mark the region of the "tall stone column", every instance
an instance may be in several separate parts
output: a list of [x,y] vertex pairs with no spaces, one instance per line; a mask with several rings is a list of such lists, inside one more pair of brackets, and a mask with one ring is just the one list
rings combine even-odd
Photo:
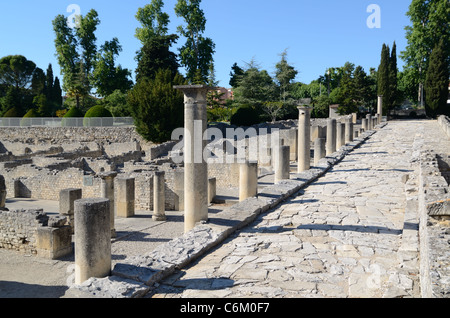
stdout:
[[310,108],[305,106],[298,106],[299,112],[298,135],[298,172],[300,173],[310,169],[311,157],[310,159],[311,139],[311,134],[310,130],[311,125],[310,120]]
[[153,195],[154,193],[153,208],[154,212],[152,218],[155,221],[166,221],[165,208],[165,171],[155,171],[154,180]]
[[183,85],[173,87],[184,92],[185,125],[184,129],[184,203],[185,233],[194,228],[196,223],[200,221],[206,221],[208,218],[208,176],[207,163],[204,158],[203,153],[206,143],[203,136],[207,128],[207,118],[206,103],[207,92],[213,88],[203,85]]
[[332,118],[328,118],[327,121],[327,126],[326,147],[326,154],[327,156],[333,154],[336,150],[336,119]]
[[110,214],[110,220],[111,236],[112,238],[116,237],[115,224],[114,219],[115,221],[115,211],[114,188],[114,180],[117,175],[117,172],[112,171],[110,172],[104,172],[99,175],[101,179],[101,197],[109,200],[110,202],[109,206]]
[[275,177],[274,182],[277,183],[282,180],[286,180],[289,179],[290,175],[290,147],[281,145],[275,149],[274,150],[276,156],[275,165]]
[[108,199],[102,198],[91,198],[87,199],[82,199],[74,201],[75,223],[75,238],[74,242],[75,250],[75,284],[80,284],[92,277],[102,278],[110,275],[111,269],[111,242],[110,219],[110,203]]
[[253,197],[257,195],[258,183],[258,161],[247,161],[244,163],[240,164],[239,192],[239,200],[242,201],[248,198]]
[[336,133],[336,148],[339,149],[343,146],[345,145],[345,125],[344,123],[338,122],[336,128],[337,126]]
[[377,113],[380,117],[378,119],[378,124],[380,124],[382,119],[383,113],[383,95],[379,95],[378,97],[377,104]]

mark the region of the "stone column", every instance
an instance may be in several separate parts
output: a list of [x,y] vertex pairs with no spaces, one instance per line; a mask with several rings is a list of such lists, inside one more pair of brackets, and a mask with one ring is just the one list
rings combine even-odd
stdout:
[[115,201],[116,201],[116,211],[117,217],[126,218],[133,217],[135,214],[135,180],[136,179],[132,178],[121,177],[116,179],[116,187],[117,185],[116,193],[117,197]]
[[153,208],[154,212],[152,218],[155,221],[166,221],[165,208],[165,171],[155,171],[154,178],[154,182],[153,193],[154,197],[153,204]]
[[290,175],[290,147],[281,145],[282,146],[277,147],[274,151],[276,155],[275,166],[275,177],[274,182],[277,183],[281,181],[281,180],[285,180],[289,179]]
[[373,128],[372,123],[373,125],[372,116],[371,114],[367,114],[366,116],[367,122],[367,128],[368,130],[372,130]]
[[92,277],[102,278],[111,274],[111,249],[110,212],[110,203],[108,199],[102,198],[90,198],[77,200],[74,202],[75,220],[75,284],[80,284]]
[[336,148],[339,149],[343,146],[345,145],[345,125],[344,123],[338,122],[336,128],[337,126],[336,133]]
[[70,189],[64,189],[60,191],[59,198],[59,214],[68,218],[68,224],[71,228],[71,232],[74,233],[74,202],[82,198],[82,189],[68,188]]
[[320,159],[324,158],[326,156],[326,152],[325,145],[326,139],[322,138],[317,138],[314,143],[314,166],[315,164],[316,166]]
[[299,111],[298,136],[298,172],[300,173],[310,169],[310,165],[311,161],[310,154],[311,143],[310,136],[311,132],[310,131],[311,127],[310,118],[310,108],[305,106],[298,107]]
[[5,181],[4,176],[0,175],[0,210],[5,210],[6,202],[6,198],[7,194],[6,185]]
[[248,198],[256,196],[258,191],[258,165],[257,161],[247,161],[244,163],[240,164],[240,168],[239,191],[239,200],[242,201]]
[[115,217],[114,190],[114,179],[117,175],[117,172],[112,171],[110,172],[104,172],[99,175],[102,180],[101,183],[101,197],[109,200],[110,204],[109,203],[110,217],[110,222],[111,236],[112,238],[116,237],[116,234],[114,221]]
[[379,95],[378,97],[377,104],[377,114],[381,116],[378,119],[378,124],[380,124],[382,119],[383,113],[383,95]]
[[327,121],[327,126],[326,147],[326,154],[327,156],[333,154],[336,150],[336,125],[337,127],[336,119],[332,118],[328,118]]
[[348,143],[353,141],[353,125],[352,118],[351,116],[347,116],[345,119],[345,142]]
[[196,223],[200,221],[206,221],[208,218],[208,174],[207,163],[203,156],[203,152],[206,145],[203,135],[207,127],[207,118],[206,103],[207,92],[213,88],[203,85],[183,85],[173,87],[184,92],[184,109],[185,113],[184,140],[184,203],[185,233],[194,228]]

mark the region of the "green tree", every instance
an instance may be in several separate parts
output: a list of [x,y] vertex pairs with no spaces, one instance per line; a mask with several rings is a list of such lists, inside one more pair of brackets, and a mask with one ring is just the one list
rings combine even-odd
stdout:
[[398,103],[399,102],[398,87],[398,75],[397,60],[396,47],[396,43],[394,42],[389,60],[389,87],[388,106],[390,110],[394,108]]
[[215,45],[212,39],[203,36],[206,26],[206,19],[203,11],[200,7],[201,0],[178,0],[178,1],[175,7],[175,12],[177,16],[183,18],[186,26],[180,25],[177,29],[180,35],[186,38],[186,43],[180,48],[180,59],[181,65],[185,67],[186,71],[186,77],[190,83],[206,83],[210,64],[213,60],[213,55],[215,51]]
[[391,88],[390,81],[390,60],[389,47],[385,44],[383,44],[381,54],[381,58],[377,73],[378,79],[377,77],[378,92],[377,90],[378,95],[383,95],[383,114],[386,115],[389,113],[390,107],[390,98],[391,94],[390,89]]
[[20,88],[18,88],[14,86],[9,86],[5,96],[1,100],[1,115],[4,116],[9,110],[13,109],[22,116],[25,113],[23,104],[23,100]]
[[36,68],[36,64],[34,62],[27,59],[21,55],[10,55],[4,57],[0,59],[0,84],[4,84],[8,86],[13,86],[19,89],[24,88],[28,88],[31,84]]
[[293,66],[288,64],[286,59],[287,51],[285,50],[281,55],[281,60],[276,64],[276,68],[275,77],[280,87],[280,96],[282,101],[286,103],[286,99],[290,97],[289,94],[289,89],[292,81],[294,80],[298,73]]
[[161,69],[156,74],[154,79],[145,78],[137,82],[135,86],[129,91],[128,98],[129,108],[134,119],[137,132],[146,140],[157,143],[161,143],[170,140],[171,136],[173,130],[184,125],[184,95],[180,91],[173,88],[174,85],[182,85],[186,83],[183,77],[179,73],[173,77],[170,69],[163,70]]
[[178,36],[174,34],[170,35],[161,35],[155,36],[147,40],[147,41],[143,46],[138,54],[138,66],[136,70],[136,81],[139,81],[145,78],[150,79],[154,78],[159,69],[170,69],[172,73],[172,77],[176,75],[178,71],[179,65],[176,54],[171,51],[170,48],[177,40]]
[[104,45],[102,45],[100,51],[97,55],[95,69],[92,75],[92,81],[93,85],[97,90],[97,94],[103,97],[113,93],[117,89],[125,92],[131,89],[133,83],[130,79],[132,73],[127,69],[123,69],[120,65],[116,66],[114,61],[122,50],[122,49],[117,38],[113,38],[113,41],[106,41]]
[[131,113],[127,102],[127,97],[128,93],[125,93],[120,90],[117,89],[112,93],[105,97],[102,101],[102,105],[112,113],[114,117],[131,117]]
[[33,116],[36,117],[46,117],[50,116],[51,112],[51,106],[47,98],[44,94],[38,94],[40,95],[35,96],[33,100],[33,103],[35,107],[35,113],[39,116]]
[[86,106],[84,103],[91,91],[92,87],[92,74],[95,68],[97,53],[96,41],[97,39],[95,33],[100,22],[97,12],[92,8],[85,16],[79,19],[80,23],[78,28],[71,29],[67,24],[66,18],[62,15],[58,15],[53,21],[53,29],[55,33],[55,45],[57,58],[63,75],[63,89],[76,100],[76,107]]
[[233,88],[237,87],[241,76],[244,74],[244,70],[236,64],[235,62],[231,68],[229,85]]
[[412,0],[408,10],[407,15],[410,19],[411,24],[405,27],[407,43],[405,50],[401,52],[400,57],[405,61],[404,71],[406,76],[403,77],[403,81],[408,80],[408,83],[403,83],[403,87],[416,86],[416,96],[418,96],[417,91],[420,83],[424,83],[432,50],[435,48],[441,39],[444,41],[444,51],[448,61],[450,58],[450,30],[449,26],[450,8],[450,4],[448,0]]
[[447,104],[449,76],[449,70],[447,56],[445,52],[445,44],[443,39],[441,39],[432,52],[430,58],[428,70],[426,75],[425,86],[425,108],[428,116],[435,117],[440,114],[449,115],[449,108]]
[[346,62],[343,69],[342,77],[340,81],[338,94],[337,96],[337,100],[339,104],[338,111],[341,114],[350,114],[358,111],[358,102],[357,87],[356,82],[354,78],[355,64],[348,62]]
[[168,25],[170,21],[168,13],[162,12],[162,10],[164,3],[162,0],[152,0],[150,4],[145,5],[143,8],[139,8],[135,18],[140,22],[141,26],[136,29],[135,37],[141,41],[142,45],[144,45],[150,40],[156,37],[161,37],[167,35],[168,29]]
[[170,50],[171,46],[178,40],[178,35],[174,34],[168,34],[169,15],[162,11],[164,4],[162,0],[154,0],[143,8],[139,8],[137,13],[136,18],[141,25],[136,31],[135,37],[141,41],[142,47],[137,53],[136,59],[138,63],[136,71],[136,81],[143,79],[153,79],[159,69],[170,69],[173,77],[177,74],[179,66],[177,55]]

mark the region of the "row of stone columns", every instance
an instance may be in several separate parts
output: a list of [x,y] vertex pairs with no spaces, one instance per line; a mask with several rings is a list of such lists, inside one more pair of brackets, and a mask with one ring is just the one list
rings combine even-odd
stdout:
[[[75,259],[75,279],[78,284],[91,277],[103,277],[109,275],[111,268],[111,236],[115,236],[114,223],[114,181],[115,173],[110,173],[102,176],[102,199],[79,199],[74,201],[75,242],[76,246]],[[184,92],[185,113],[184,164],[184,202],[185,232],[191,230],[197,222],[208,220],[208,205],[215,191],[215,179],[208,179],[207,165],[202,152],[207,143],[203,138],[207,123],[206,110],[206,93],[212,88],[202,85],[174,86]],[[353,118],[347,117],[344,124],[337,123],[335,119],[329,119],[327,125],[327,139],[319,138],[315,142],[314,160],[316,164],[321,158],[334,152],[345,143],[353,141]],[[298,141],[297,154],[298,172],[302,172],[310,169],[310,109],[306,107],[299,107]],[[240,191],[239,196],[241,200],[257,195],[258,173],[258,163],[253,161],[246,161],[240,168]],[[154,179],[154,219],[159,220],[165,220],[164,172],[156,172]],[[281,145],[275,152],[275,182],[285,179],[289,179],[290,167],[290,147]],[[131,194],[131,189],[134,196],[134,187],[130,180],[126,180],[119,185],[119,192],[125,192],[125,201],[118,201],[118,205],[125,210],[128,217],[134,208],[134,198]],[[363,122],[363,128],[370,129],[376,124],[368,114],[367,123]],[[377,120],[381,122],[380,99]],[[201,140],[201,148],[197,149],[199,140]]]

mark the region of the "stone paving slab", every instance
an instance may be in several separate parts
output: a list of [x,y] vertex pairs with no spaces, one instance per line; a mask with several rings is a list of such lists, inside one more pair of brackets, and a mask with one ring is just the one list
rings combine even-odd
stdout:
[[[252,222],[262,213],[275,207],[307,186],[322,176],[353,150],[357,148],[373,135],[375,131],[366,131],[358,138],[340,149],[335,153],[321,160],[316,167],[299,174],[291,174],[291,179],[283,181],[275,185],[266,187],[260,191],[257,198],[251,198],[236,204],[212,216],[209,222],[199,225],[191,231],[178,238],[159,246],[153,251],[147,255],[137,256],[127,259],[115,265],[111,276],[103,279],[93,278],[78,286],[74,285],[66,292],[66,297],[140,297],[149,291],[174,272],[187,266],[221,243],[236,231],[243,228]],[[237,277],[246,281],[263,277],[267,270],[252,272],[251,277]],[[121,293],[116,291],[121,278],[124,280]],[[290,224],[279,224],[271,227],[272,230]],[[244,267],[243,274],[247,272]],[[218,284],[214,280],[212,284]]]
[[[410,160],[417,127],[408,123],[395,122],[373,135],[367,143],[347,155],[339,165],[335,166],[317,182],[313,182],[300,193],[273,209],[261,215],[248,227],[230,237],[217,249],[203,258],[191,267],[176,272],[172,278],[162,282],[149,296],[154,297],[244,297],[284,298],[297,297],[387,297],[419,297],[417,217],[414,198],[415,179],[405,183],[405,175],[414,173]],[[220,279],[225,285],[221,288],[213,288],[213,283]]]

